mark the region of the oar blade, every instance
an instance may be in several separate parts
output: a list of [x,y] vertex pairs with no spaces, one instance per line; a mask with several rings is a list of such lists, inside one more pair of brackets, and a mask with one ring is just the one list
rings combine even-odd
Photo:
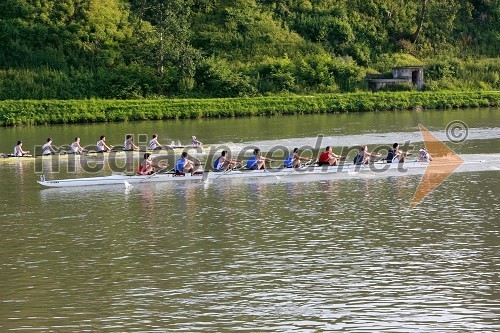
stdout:
[[204,171],[202,177],[202,181],[206,182],[208,181],[209,173],[210,172]]

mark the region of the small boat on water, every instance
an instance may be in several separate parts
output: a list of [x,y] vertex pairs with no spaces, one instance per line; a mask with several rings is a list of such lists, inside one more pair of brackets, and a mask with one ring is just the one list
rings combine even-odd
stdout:
[[5,154],[1,153],[0,156],[0,163],[5,162],[10,162],[29,161],[35,161],[36,157],[30,154],[21,156],[15,156],[12,154]]
[[149,175],[138,175],[116,174],[110,176],[54,180],[47,180],[42,176],[38,184],[49,187],[72,187],[91,186],[114,185],[155,183],[164,182],[201,181],[206,181],[220,179],[254,178],[271,177],[297,177],[307,175],[317,175],[350,174],[373,172],[381,172],[384,170],[391,170],[397,174],[398,170],[417,169],[426,169],[430,162],[415,162],[398,163],[400,164],[377,163],[370,165],[357,165],[345,163],[338,166],[305,166],[297,169],[291,168],[279,168],[260,170],[242,170],[220,171],[198,171],[191,174],[177,174],[172,172],[160,173]]
[[80,154],[71,153],[71,152],[62,151],[56,154],[46,155],[26,155],[18,157],[11,154],[0,154],[0,163],[10,162],[29,161],[33,162],[36,160],[51,160],[55,159],[64,160],[72,160],[84,158],[109,159],[109,158],[120,159],[135,157],[141,157],[146,152],[148,152],[155,156],[160,155],[164,155],[179,154],[186,150],[191,155],[203,155],[208,153],[214,147],[208,146],[197,147],[189,146],[175,146],[160,150],[143,150],[135,151],[113,150],[109,152],[99,152],[91,151]]

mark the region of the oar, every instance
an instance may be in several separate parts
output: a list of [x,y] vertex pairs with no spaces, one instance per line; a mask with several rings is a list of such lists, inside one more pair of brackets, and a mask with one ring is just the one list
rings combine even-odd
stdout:
[[[138,182],[135,184],[139,184],[151,178],[161,172],[168,168],[168,163],[167,165],[155,172],[149,175],[142,179]],[[124,181],[124,185],[125,183],[126,188],[130,188],[133,186],[125,180]],[[172,169],[168,171],[171,171],[175,169]]]
[[49,154],[43,154],[43,151],[42,154],[36,155],[34,156],[37,157],[52,156],[56,155],[61,156],[67,155],[65,154],[67,153],[56,152],[52,152]]
[[278,179],[282,179],[288,176],[297,172],[297,170],[301,170],[305,169],[311,165],[312,164],[317,162],[315,161],[313,161],[312,159],[310,160],[296,168],[286,168],[288,169],[292,169],[292,170],[284,175],[276,175],[277,180]]
[[310,160],[303,164],[302,165],[301,167],[303,168],[304,167],[310,166],[312,164],[316,164],[317,162],[317,161],[310,159]]
[[31,158],[35,156],[31,154],[24,154],[21,156],[17,156],[13,154],[8,154],[0,153],[0,157],[7,158]]
[[380,156],[371,163],[375,163],[386,160],[386,157],[388,156],[384,156],[382,155]]
[[[160,173],[161,173],[168,168],[168,164],[166,165],[157,171],[145,177],[145,178],[138,182],[139,183],[143,182],[150,178],[151,178],[156,175]],[[172,169],[168,171],[174,170]]]
[[[237,162],[234,167],[228,169],[222,172],[221,174],[214,178],[214,180],[216,180],[220,178],[226,174],[234,170],[238,170],[239,169],[243,166],[241,162]],[[203,175],[202,180],[206,182],[208,181],[209,171],[205,171]],[[240,167],[235,167],[238,165],[240,165]]]
[[284,162],[281,160],[269,159],[268,158],[266,162],[269,162],[270,169],[273,169],[272,164],[272,163],[277,162],[281,163],[279,164],[281,165],[277,168],[280,168],[283,164],[284,166]]
[[[241,168],[243,166],[241,162],[237,162],[234,167],[230,168],[226,170],[221,174],[214,179],[216,180],[220,178],[226,174],[232,171],[237,170]],[[236,167],[239,165],[240,165],[240,167]]]

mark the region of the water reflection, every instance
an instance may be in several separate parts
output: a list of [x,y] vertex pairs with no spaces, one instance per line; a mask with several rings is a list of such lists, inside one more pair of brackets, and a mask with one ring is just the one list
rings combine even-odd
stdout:
[[[139,184],[127,189],[123,186],[59,189],[43,189],[36,184],[38,175],[33,170],[39,163],[51,178],[67,178],[88,176],[77,163],[60,164],[59,170],[51,163],[40,161],[1,166],[0,190],[0,328],[4,331],[235,331],[495,331],[498,325],[496,316],[499,251],[498,233],[500,182],[497,171],[475,172],[477,166],[471,167],[470,172],[453,174],[414,211],[406,211],[420,180],[420,174],[399,176],[348,174],[341,177],[307,176],[251,180],[221,179],[208,183]],[[135,161],[121,166],[128,171],[137,166]],[[112,174],[111,168],[104,167],[97,174]],[[333,132],[344,130],[341,123]]]
[[[492,330],[495,324],[492,308],[495,302],[494,287],[497,279],[494,263],[498,258],[498,244],[494,235],[498,218],[498,178],[495,173],[452,175],[454,186],[435,193],[424,209],[416,214],[401,214],[394,207],[409,202],[420,177],[297,182],[253,182],[221,181],[206,187],[201,184],[134,186],[126,196],[122,187],[88,191],[64,190],[42,190],[40,196],[43,206],[72,207],[61,215],[61,210],[44,212],[44,222],[36,222],[25,215],[15,224],[1,224],[4,263],[1,267],[3,304],[0,321],[5,329],[64,330],[82,329],[95,330],[155,330],[156,326],[169,330],[231,330],[237,328],[252,330],[438,330],[445,329],[473,331]],[[80,204],[70,205],[77,194]],[[452,205],[454,210],[440,209]]]

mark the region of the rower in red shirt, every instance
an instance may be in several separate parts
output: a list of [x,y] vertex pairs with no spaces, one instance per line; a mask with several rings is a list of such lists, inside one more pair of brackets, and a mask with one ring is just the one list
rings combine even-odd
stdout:
[[326,165],[333,166],[337,165],[341,158],[341,156],[333,153],[332,148],[331,146],[326,146],[325,151],[321,153],[318,161],[318,165],[321,166]]
[[157,169],[161,169],[166,167],[166,165],[161,164],[157,164],[153,162],[152,158],[150,153],[144,153],[144,158],[139,165],[138,175],[149,175],[155,173]]

